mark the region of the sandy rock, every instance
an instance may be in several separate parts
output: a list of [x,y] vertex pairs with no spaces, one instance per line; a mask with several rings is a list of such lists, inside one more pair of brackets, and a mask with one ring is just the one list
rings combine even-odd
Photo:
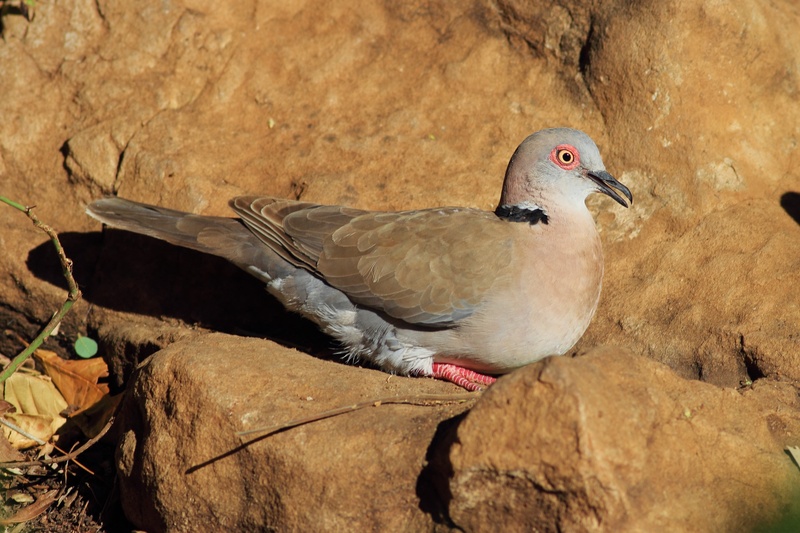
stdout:
[[730,387],[762,376],[798,378],[798,329],[788,324],[798,324],[798,263],[789,252],[800,244],[800,227],[780,202],[786,194],[798,191],[799,179],[791,164],[800,132],[797,120],[785,121],[781,110],[791,107],[799,87],[795,70],[786,66],[795,62],[800,44],[796,31],[770,21],[798,19],[792,4],[743,1],[724,5],[709,1],[690,2],[657,2],[611,6],[598,12],[584,54],[584,78],[599,108],[614,110],[606,124],[614,141],[611,152],[636,187],[634,193],[639,206],[615,219],[606,236],[620,244],[608,254],[604,307],[582,347],[612,342],[666,363],[682,375]]
[[776,201],[787,185],[787,154],[795,150],[799,131],[797,122],[784,120],[782,110],[792,105],[800,82],[795,71],[786,67],[796,60],[800,37],[787,25],[773,23],[779,20],[797,20],[798,14],[792,3],[769,3],[747,0],[724,5],[711,0],[684,2],[673,0],[665,2],[617,3],[598,11],[584,54],[584,76],[591,95],[601,109],[614,109],[607,119],[608,132],[615,140],[612,154],[627,172],[635,173],[642,198],[653,209],[660,205],[672,212],[678,224],[692,226],[696,216],[742,200],[743,196],[766,197]]
[[[501,523],[506,530],[573,531],[739,531],[769,521],[788,509],[800,485],[800,477],[783,448],[800,435],[800,405],[793,386],[765,383],[739,391],[682,379],[665,366],[614,348],[599,349],[579,358],[552,358],[505,377],[478,399],[465,418],[457,416],[470,404],[375,407],[290,429],[242,447],[234,431],[272,425],[336,407],[387,396],[454,392],[454,386],[425,379],[401,378],[318,359],[258,340],[214,334],[170,345],[143,364],[123,405],[123,432],[117,456],[123,502],[128,517],[147,531],[194,531],[212,518],[222,527],[237,529],[414,530],[453,527],[466,531],[486,531]],[[782,406],[768,420],[759,415],[766,404]]]
[[[800,14],[791,2],[681,0],[630,2],[482,0],[470,3],[358,1],[333,5],[267,0],[232,3],[192,0],[126,2],[79,0],[72,2],[37,2],[34,21],[4,15],[0,65],[0,194],[37,207],[38,216],[60,231],[86,298],[75,306],[55,339],[67,348],[80,332],[98,337],[120,387],[140,359],[179,339],[190,342],[206,329],[264,336],[317,353],[331,352],[329,341],[312,337],[310,326],[288,318],[254,281],[220,261],[100,229],[82,213],[86,202],[110,193],[196,212],[228,215],[227,198],[238,194],[259,193],[368,208],[401,209],[453,204],[493,208],[510,153],[524,136],[545,126],[566,125],[584,129],[597,140],[609,170],[632,188],[636,203],[626,211],[601,198],[591,198],[607,257],[604,293],[594,322],[575,352],[610,343],[668,365],[680,376],[735,388],[755,379],[754,390],[740,397],[695,383],[665,380],[651,385],[670,391],[703,389],[725,415],[729,402],[776,431],[784,427],[786,444],[798,444],[785,389],[799,382],[800,269],[794,252],[800,243],[800,178],[795,168],[799,133],[797,72]],[[0,205],[0,321],[5,329],[31,338],[65,298],[64,285],[45,237],[20,215]],[[230,500],[223,496],[190,515],[212,517],[260,495],[257,477],[248,477]],[[145,506],[131,490],[131,512],[156,524],[182,524],[168,509],[167,491]],[[631,497],[587,491],[585,498],[618,524],[636,523],[621,511]],[[268,490],[282,524],[302,524],[290,502],[303,503],[301,495],[278,499],[278,484]],[[473,527],[466,500],[452,500],[448,508],[459,525]],[[709,479],[726,479],[730,465],[712,461],[703,468]],[[339,376],[344,390],[361,390],[363,379],[348,372]],[[432,515],[416,511],[403,515],[411,524],[429,528]],[[141,487],[150,472],[133,468],[126,474],[130,487]],[[657,503],[677,517],[684,501],[672,491],[676,502]],[[212,346],[231,354],[240,343],[219,338]],[[595,368],[576,364],[574,380],[588,379]],[[11,354],[20,344],[3,334],[0,351]],[[348,478],[350,471],[324,473],[320,479]],[[245,519],[253,523],[267,516],[250,509]],[[449,450],[444,429],[433,446]],[[375,511],[373,524],[388,519],[388,510]],[[275,483],[291,482],[282,472]],[[471,484],[479,502],[482,488]]]
[[[600,313],[580,346],[592,346],[613,341],[633,351],[668,364],[683,376],[731,387],[763,377],[800,381],[800,279],[800,256],[789,252],[800,245],[800,227],[782,207],[769,200],[749,200],[709,213],[681,235],[652,249],[611,258],[603,306],[607,312]],[[653,323],[670,324],[663,328],[652,328]]]
[[[797,439],[800,426],[797,397],[792,386],[767,385],[742,392],[679,378],[664,365],[608,347],[578,358],[552,358],[503,378],[487,391],[458,427],[445,472],[452,472],[446,494],[452,521],[464,531],[488,531],[500,524],[510,531],[748,531],[769,521],[789,507],[800,488],[800,475],[783,449],[787,440]],[[759,416],[765,400],[772,401],[779,395],[787,408],[774,423]]]
[[457,387],[434,380],[392,377],[381,372],[325,361],[260,340],[214,334],[174,344],[151,357],[137,373],[122,410],[122,435],[116,456],[123,504],[127,517],[146,531],[200,531],[210,524],[229,531],[323,531],[350,530],[419,531],[432,528],[433,488],[417,480],[424,466],[427,449],[440,423],[463,412],[470,404],[456,403],[441,405],[381,405],[308,424],[241,446],[252,439],[236,437],[236,431],[275,425],[335,408],[380,398],[425,393],[463,393]]

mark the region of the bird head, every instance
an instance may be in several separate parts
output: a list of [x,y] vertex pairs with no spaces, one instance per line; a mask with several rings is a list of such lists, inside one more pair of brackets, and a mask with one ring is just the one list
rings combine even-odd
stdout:
[[[587,197],[594,192],[606,194],[626,208],[633,200],[630,190],[607,172],[597,147],[590,137],[581,131],[565,128],[554,128],[539,131],[526,138],[513,154],[508,166],[500,202],[500,206],[513,206],[524,209],[541,209],[546,213],[557,206],[583,205]],[[627,203],[620,193],[628,199]]]

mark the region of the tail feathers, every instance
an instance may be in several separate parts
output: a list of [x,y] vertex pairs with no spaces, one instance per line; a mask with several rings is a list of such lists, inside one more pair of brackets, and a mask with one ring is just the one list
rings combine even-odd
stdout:
[[238,219],[196,215],[166,208],[139,203],[119,198],[105,198],[91,203],[86,210],[87,214],[108,226],[150,236],[176,245],[225,258],[256,276],[266,280],[283,276],[295,269],[257,239]]

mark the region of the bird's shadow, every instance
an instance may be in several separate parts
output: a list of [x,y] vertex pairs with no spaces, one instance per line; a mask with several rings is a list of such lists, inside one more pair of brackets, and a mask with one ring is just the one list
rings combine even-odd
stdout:
[[796,223],[800,225],[800,193],[791,191],[785,193],[781,196],[780,203],[781,206],[786,212]]
[[[226,333],[264,337],[319,357],[328,358],[334,357],[335,344],[312,323],[293,313],[288,313],[278,301],[266,292],[264,284],[224,259],[176,246],[148,237],[124,231],[107,229],[103,232],[80,233],[72,232],[58,235],[67,256],[73,261],[73,275],[88,303],[104,308],[136,314],[176,319],[186,323]],[[67,290],[67,285],[51,243],[47,241],[32,250],[27,257],[27,267],[38,278]]]
[[440,422],[426,452],[425,465],[417,478],[416,489],[420,510],[429,515],[438,524],[454,530],[459,530],[458,526],[453,523],[449,515],[449,506],[453,498],[448,481],[454,477],[454,470],[450,458],[450,453],[454,443],[458,441],[457,432],[458,428],[466,417],[469,411],[465,411],[453,417]]

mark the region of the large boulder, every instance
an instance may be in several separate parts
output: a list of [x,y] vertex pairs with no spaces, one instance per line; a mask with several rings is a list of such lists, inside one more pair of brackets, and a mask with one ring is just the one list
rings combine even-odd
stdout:
[[[386,508],[366,507],[357,518],[367,527],[482,527],[504,510],[518,523],[539,528],[646,528],[695,519],[699,531],[749,525],[782,508],[789,463],[782,446],[797,444],[793,392],[800,379],[800,263],[800,178],[797,171],[799,15],[792,2],[678,0],[631,2],[477,0],[467,3],[360,1],[342,3],[182,0],[136,3],[78,0],[36,3],[33,22],[4,11],[0,52],[0,194],[36,207],[40,217],[59,231],[85,294],[49,345],[58,350],[82,334],[98,337],[116,388],[130,387],[118,461],[127,512],[142,527],[186,529],[245,510],[241,524],[302,527],[305,513],[334,528],[353,516],[346,497],[364,503],[371,490]],[[223,420],[218,400],[204,395],[213,379],[203,370],[215,356],[263,381],[285,356],[293,359],[293,388],[335,373],[322,408],[371,396],[454,390],[444,383],[396,378],[299,355],[267,341],[237,337],[260,335],[326,358],[336,350],[306,322],[288,317],[255,281],[222,261],[119,232],[104,232],[82,212],[88,202],[107,193],[211,215],[230,214],[225,202],[236,194],[258,193],[390,210],[453,204],[493,209],[509,156],[525,135],[547,126],[577,126],[597,140],[608,169],[633,190],[635,204],[627,211],[599,196],[591,199],[606,253],[605,289],[595,319],[574,354],[609,344],[628,350],[545,362],[502,379],[461,422],[458,413],[469,406],[376,408],[275,435],[223,460],[187,474],[184,469],[240,443],[232,434],[242,419]],[[31,338],[64,298],[64,285],[47,239],[20,214],[0,208],[0,318],[5,328]],[[146,428],[165,406],[179,414],[169,422],[216,420],[210,439],[177,443]],[[324,470],[314,458],[291,454],[304,434],[324,453],[316,428],[325,426],[343,454]],[[564,438],[592,437],[590,448],[517,447],[513,424],[527,429],[533,442],[548,443],[542,423]],[[225,477],[233,497],[216,492],[208,472],[245,457],[250,463],[239,484]],[[225,400],[241,410],[266,388],[239,375]],[[308,402],[266,395],[256,412],[297,415]],[[359,435],[361,424],[378,424],[400,463],[376,466],[384,435]],[[309,476],[303,495],[280,462],[261,465],[263,448]],[[686,499],[710,486],[722,500],[702,516]],[[193,479],[202,479],[213,499],[182,517],[180,506],[203,498]],[[411,419],[420,427],[403,448],[393,440]],[[588,416],[602,400],[614,405],[618,418]],[[139,493],[157,472],[165,473],[154,496]],[[751,500],[742,503],[724,481],[746,485]],[[14,335],[2,335],[0,351],[10,354],[20,346]],[[179,350],[193,351],[197,368],[181,366]],[[650,460],[673,459],[658,476]],[[697,473],[691,473],[685,457],[699,457]],[[669,476],[685,478],[686,492],[680,492]],[[656,503],[650,487],[662,487],[665,497]],[[159,439],[182,451],[167,453],[157,444]],[[604,393],[598,375],[617,387]],[[153,353],[154,357],[132,377],[137,364]],[[514,406],[524,398],[537,398],[536,405]],[[478,434],[495,436],[494,450]],[[732,471],[750,472],[751,485]],[[486,503],[492,490],[502,506]],[[362,485],[351,477],[365,468]],[[724,458],[709,443],[716,437]],[[626,471],[619,456],[634,462]]]

